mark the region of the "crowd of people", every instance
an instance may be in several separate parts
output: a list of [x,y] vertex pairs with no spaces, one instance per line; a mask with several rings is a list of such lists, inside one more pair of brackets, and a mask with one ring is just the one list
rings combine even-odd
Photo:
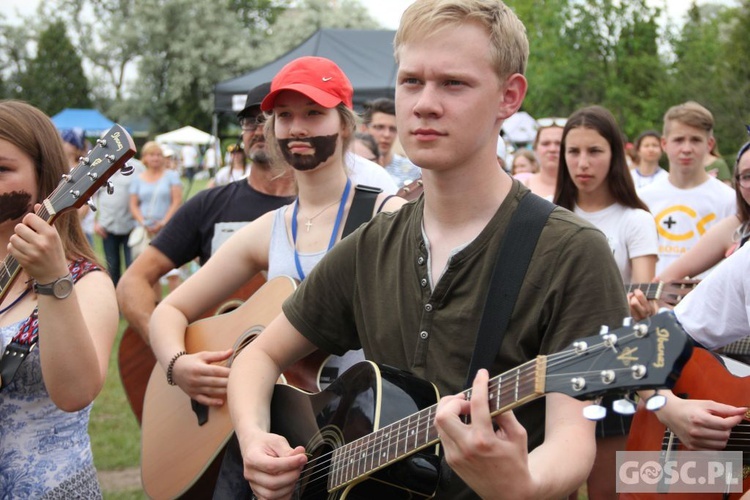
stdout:
[[[529,52],[525,26],[501,0],[417,0],[405,11],[394,41],[398,70],[395,96],[367,102],[361,118],[354,110],[352,83],[334,62],[320,57],[301,57],[285,65],[272,80],[249,90],[238,119],[242,135],[227,148],[230,163],[218,169],[208,188],[183,201],[183,184],[171,161],[174,153],[153,141],[142,146],[131,176],[119,171],[110,178],[115,190],[94,195],[99,210],[64,213],[51,225],[36,213],[40,205],[90,146],[81,131],[58,132],[42,112],[20,101],[0,101],[0,256],[19,269],[0,284],[0,335],[4,354],[0,366],[0,498],[101,498],[88,433],[90,409],[103,384],[117,330],[118,312],[152,350],[168,381],[201,406],[228,406],[235,432],[216,483],[216,497],[289,498],[312,459],[308,450],[271,431],[273,386],[291,364],[318,350],[331,355],[334,379],[363,359],[430,381],[439,395],[430,425],[441,445],[434,486],[422,485],[438,498],[574,498],[584,483],[590,499],[616,498],[615,456],[625,448],[632,418],[613,412],[595,423],[582,416],[587,403],[557,392],[494,416],[488,401],[488,379],[540,356],[559,352],[581,337],[598,333],[600,325],[620,325],[626,316],[639,320],[657,314],[658,304],[639,290],[626,294],[628,284],[674,281],[688,276],[702,280],[673,312],[696,343],[712,350],[750,335],[747,242],[750,237],[750,141],[740,148],[732,171],[718,153],[711,112],[693,100],[666,109],[661,131],[645,130],[632,144],[633,160],[613,113],[600,106],[586,106],[565,117],[538,118],[534,144],[506,156],[500,127],[522,107],[528,84],[524,76]],[[185,329],[260,273],[268,280],[286,275],[301,283],[272,323],[239,353],[231,349],[189,352]],[[506,326],[495,332],[503,342],[483,366],[475,366],[488,292],[497,283],[496,260],[519,243],[507,239],[529,199],[543,209],[528,215],[541,230],[528,258],[504,264],[523,268],[522,285],[509,304]],[[711,401],[685,401],[664,390],[668,404],[656,413],[690,449],[721,449],[748,409]],[[410,203],[395,194],[417,180],[424,192]],[[183,163],[190,181],[201,166],[197,151]],[[201,267],[183,283],[179,269],[195,260]],[[101,238],[106,265],[99,262],[92,248],[93,237]],[[9,362],[12,349],[23,349],[23,363]]]

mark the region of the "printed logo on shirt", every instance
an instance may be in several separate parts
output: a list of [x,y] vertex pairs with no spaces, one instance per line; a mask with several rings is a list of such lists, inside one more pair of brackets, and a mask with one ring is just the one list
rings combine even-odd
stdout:
[[688,241],[698,236],[702,236],[707,230],[707,225],[716,219],[716,214],[712,212],[701,218],[698,218],[698,214],[690,207],[683,205],[673,205],[658,213],[655,218],[659,235],[668,240],[674,242]]

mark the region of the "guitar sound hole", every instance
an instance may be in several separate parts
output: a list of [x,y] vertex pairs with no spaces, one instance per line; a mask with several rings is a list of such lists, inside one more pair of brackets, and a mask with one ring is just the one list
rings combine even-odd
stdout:
[[244,302],[240,300],[232,300],[227,302],[218,308],[215,313],[216,316],[228,313],[233,311],[239,308]]
[[326,443],[314,449],[312,453],[308,455],[308,464],[302,471],[298,485],[296,498],[301,498],[307,500],[330,499],[327,487],[328,474],[330,473],[332,447]]

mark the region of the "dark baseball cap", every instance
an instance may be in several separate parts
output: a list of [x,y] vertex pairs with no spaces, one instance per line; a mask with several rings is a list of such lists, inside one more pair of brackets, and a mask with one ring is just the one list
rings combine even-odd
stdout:
[[248,92],[246,100],[245,107],[237,114],[238,118],[242,118],[252,112],[260,112],[261,101],[270,93],[271,87],[271,82],[265,82],[253,88]]

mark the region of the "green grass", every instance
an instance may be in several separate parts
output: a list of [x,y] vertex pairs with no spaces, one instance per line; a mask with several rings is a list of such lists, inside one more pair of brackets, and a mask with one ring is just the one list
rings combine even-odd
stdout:
[[97,398],[93,407],[89,429],[96,467],[100,470],[114,470],[138,466],[140,459],[140,431],[136,419],[129,406],[119,376],[117,364],[117,353],[120,339],[126,325],[125,321],[121,321],[119,331],[111,357],[105,386]]
[[[105,385],[95,402],[92,410],[89,429],[95,464],[99,471],[120,470],[140,466],[140,429],[127,401],[118,371],[117,354],[121,337],[127,323],[121,319],[116,340],[112,352]],[[104,492],[107,500],[135,499],[146,498],[141,490],[132,491]],[[189,194],[191,196],[205,188],[208,179],[195,180]],[[100,238],[95,238],[95,249],[102,262],[105,261]],[[187,194],[187,183],[183,180]]]

